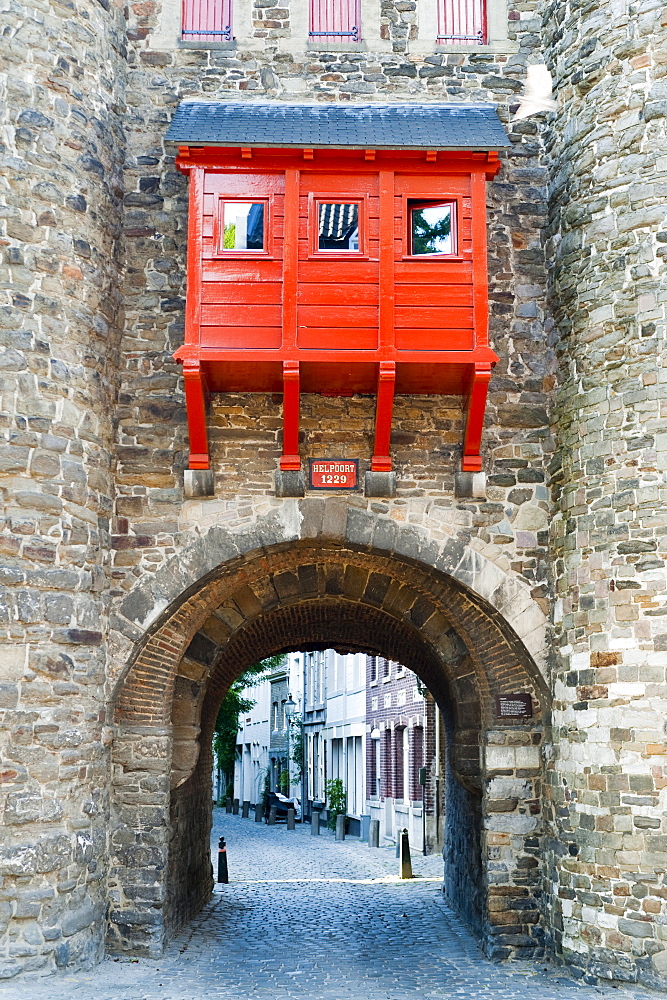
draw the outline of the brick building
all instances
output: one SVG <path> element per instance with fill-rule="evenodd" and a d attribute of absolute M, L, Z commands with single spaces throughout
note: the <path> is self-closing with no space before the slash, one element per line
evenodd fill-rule
<path fill-rule="evenodd" d="M 366 660 L 366 717 L 367 723 L 366 762 L 367 814 L 380 821 L 380 835 L 395 843 L 399 830 L 408 829 L 412 846 L 427 853 L 443 850 L 441 821 L 444 751 L 441 738 L 444 728 L 439 712 L 427 690 L 412 671 L 384 657 L 368 656 Z"/>
<path fill-rule="evenodd" d="M 551 954 L 584 974 L 667 987 L 665 766 L 666 659 L 664 345 L 665 172 L 664 5 L 651 0 L 486 0 L 482 26 L 452 27 L 444 0 L 361 0 L 335 38 L 314 28 L 308 1 L 235 0 L 228 24 L 189 27 L 176 0 L 128 4 L 16 0 L 4 16 L 0 227 L 2 411 L 0 850 L 0 976 L 87 965 L 109 952 L 155 956 L 210 895 L 211 731 L 229 682 L 252 662 L 289 649 L 374 655 L 407 665 L 431 691 L 445 723 L 445 880 L 448 900 L 475 929 L 488 956 Z M 338 395 L 302 388 L 295 460 L 358 460 L 360 489 L 284 496 L 275 483 L 284 452 L 284 402 L 295 409 L 295 380 L 255 392 L 240 384 L 212 394 L 208 404 L 209 469 L 191 469 L 185 398 L 196 378 L 173 358 L 185 343 L 186 312 L 188 224 L 198 217 L 197 186 L 175 168 L 176 148 L 164 139 L 181 100 L 343 107 L 369 102 L 395 108 L 430 106 L 452 122 L 458 109 L 488 104 L 507 134 L 487 185 L 475 238 L 487 255 L 476 307 L 487 314 L 492 370 L 476 473 L 461 471 L 469 425 L 460 383 L 434 395 L 398 388 L 384 442 L 392 458 L 393 488 L 380 497 L 364 488 L 376 451 L 376 390 L 348 393 L 343 365 L 331 365 Z M 545 62 L 554 76 L 555 111 L 512 121 L 529 66 Z M 283 300 L 265 282 L 267 328 L 279 328 Z M 387 166 L 381 148 L 354 149 L 363 171 Z M 393 258 L 388 237 L 382 243 L 385 267 L 403 267 L 397 230 Z M 234 162 L 240 174 L 261 155 L 239 144 Z M 393 284 L 374 309 L 400 309 Z M 431 171 L 442 149 L 412 150 Z M 488 149 L 465 152 L 472 177 L 479 152 L 492 172 Z M 318 161 L 318 150 L 302 146 L 298 169 Z M 459 191 L 462 243 L 473 235 Z M 298 303 L 292 294 L 288 327 L 298 332 Z M 207 472 L 206 489 L 192 489 L 195 471 Z M 345 294 L 367 295 L 363 280 Z"/>

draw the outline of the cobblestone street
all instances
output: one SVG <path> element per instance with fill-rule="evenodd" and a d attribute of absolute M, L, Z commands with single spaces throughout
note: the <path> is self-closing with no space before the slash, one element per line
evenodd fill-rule
<path fill-rule="evenodd" d="M 372 850 L 352 838 L 337 844 L 329 832 L 313 839 L 308 825 L 291 833 L 283 824 L 271 828 L 215 811 L 214 844 L 221 834 L 227 838 L 231 884 L 217 888 L 213 900 L 190 926 L 173 942 L 162 961 L 108 959 L 94 970 L 35 981 L 0 985 L 0 997 L 7 1000 L 38 996 L 40 1000 L 191 1000 L 249 997 L 267 1000 L 302 998 L 313 1000 L 382 1000 L 467 998 L 541 1000 L 608 998 L 626 1000 L 659 996 L 643 990 L 580 985 L 555 968 L 532 964 L 492 965 L 481 956 L 472 937 L 442 902 L 440 857 L 414 857 L 415 881 L 396 882 L 397 863 L 393 849 Z"/>

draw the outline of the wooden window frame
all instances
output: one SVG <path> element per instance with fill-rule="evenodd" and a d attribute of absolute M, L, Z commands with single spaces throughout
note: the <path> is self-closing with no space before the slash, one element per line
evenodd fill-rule
<path fill-rule="evenodd" d="M 368 202 L 369 198 L 368 194 L 333 195 L 310 192 L 308 210 L 310 235 L 309 240 L 309 258 L 340 260 L 352 260 L 357 261 L 369 259 L 367 240 Z M 319 248 L 319 208 L 320 204 L 356 204 L 358 208 L 359 238 L 359 249 L 356 251 Z"/>
<path fill-rule="evenodd" d="M 440 196 L 436 194 L 430 197 L 426 197 L 407 194 L 403 196 L 403 247 L 402 260 L 413 261 L 459 261 L 465 259 L 459 250 L 460 242 L 459 226 L 461 217 L 462 196 L 452 195 L 446 195 Z M 453 249 L 451 253 L 443 254 L 413 254 L 411 244 L 412 240 L 411 227 L 411 202 L 419 204 L 447 204 L 452 206 L 452 243 Z"/>
<path fill-rule="evenodd" d="M 223 194 L 217 194 L 214 206 L 213 227 L 213 255 L 218 258 L 227 259 L 274 259 L 272 223 L 273 214 L 272 209 L 273 196 L 237 195 L 228 196 Z M 264 248 L 260 250 L 248 249 L 226 249 L 221 246 L 224 230 L 223 210 L 226 203 L 261 204 L 265 206 L 264 217 Z"/>

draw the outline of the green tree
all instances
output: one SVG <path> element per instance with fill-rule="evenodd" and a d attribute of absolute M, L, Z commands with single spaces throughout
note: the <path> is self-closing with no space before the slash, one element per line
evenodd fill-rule
<path fill-rule="evenodd" d="M 303 719 L 301 715 L 295 713 L 290 720 L 290 727 L 291 731 L 290 738 L 291 761 L 294 766 L 294 771 L 292 774 L 292 780 L 296 785 L 302 778 L 303 774 L 304 752 L 304 730 Z"/>
<path fill-rule="evenodd" d="M 217 768 L 223 773 L 226 786 L 233 782 L 234 766 L 236 755 L 236 739 L 239 727 L 239 715 L 248 711 L 254 706 L 255 701 L 241 695 L 243 690 L 259 682 L 267 673 L 276 669 L 283 665 L 286 659 L 285 655 L 278 655 L 263 660 L 246 669 L 231 685 L 219 708 L 213 739 L 213 751 Z"/>

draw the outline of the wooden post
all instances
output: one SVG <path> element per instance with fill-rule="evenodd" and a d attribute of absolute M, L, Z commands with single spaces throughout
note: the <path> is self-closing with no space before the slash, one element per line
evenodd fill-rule
<path fill-rule="evenodd" d="M 476 364 L 472 377 L 465 405 L 465 426 L 463 448 L 462 471 L 467 472 L 479 472 L 482 468 L 482 460 L 480 452 L 486 402 L 488 387 L 491 376 L 491 365 L 482 365 Z"/>
<path fill-rule="evenodd" d="M 388 472 L 392 470 L 392 462 L 390 452 L 390 443 L 395 389 L 396 367 L 395 362 L 381 362 L 379 366 L 376 412 L 374 452 L 371 464 L 371 471 L 377 471 Z"/>
<path fill-rule="evenodd" d="M 183 369 L 190 448 L 189 461 L 189 469 L 208 469 L 210 465 L 206 418 L 207 389 L 206 380 L 200 365 L 198 361 L 186 361 L 183 365 Z"/>
<path fill-rule="evenodd" d="M 299 450 L 300 381 L 299 362 L 285 361 L 283 365 L 283 384 L 284 388 L 283 409 L 283 452 L 280 462 L 280 470 L 285 471 L 290 470 L 299 471 L 301 466 Z"/>

